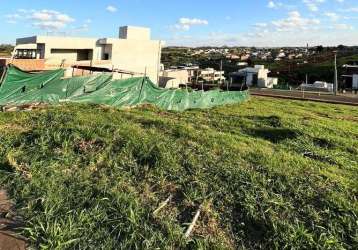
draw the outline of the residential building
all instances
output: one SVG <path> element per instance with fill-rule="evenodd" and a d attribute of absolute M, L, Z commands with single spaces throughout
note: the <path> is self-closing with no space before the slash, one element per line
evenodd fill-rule
<path fill-rule="evenodd" d="M 179 88 L 181 84 L 182 85 L 186 85 L 188 84 L 189 74 L 188 70 L 184 69 L 167 69 L 169 70 L 165 70 L 161 71 L 159 79 L 159 86 L 165 88 Z"/>
<path fill-rule="evenodd" d="M 294 54 L 290 54 L 286 57 L 290 60 L 297 58 L 296 57 L 296 55 Z"/>
<path fill-rule="evenodd" d="M 151 40 L 150 35 L 150 29 L 140 27 L 127 26 L 119 28 L 119 38 L 104 38 L 100 39 L 96 38 L 62 37 L 44 36 L 36 36 L 17 39 L 14 54 L 14 60 L 20 59 L 23 60 L 43 60 L 43 69 L 67 68 L 76 65 L 80 65 L 109 68 L 110 69 L 116 69 L 131 72 L 131 75 L 147 75 L 154 82 L 158 82 L 159 70 L 160 66 L 162 42 L 157 40 Z"/>
<path fill-rule="evenodd" d="M 232 73 L 230 75 L 230 82 L 234 85 L 240 85 L 244 84 L 249 87 L 255 86 L 261 88 L 273 88 L 273 86 L 278 84 L 278 78 L 267 77 L 270 72 L 269 70 L 264 68 L 264 65 L 255 65 L 255 67 L 248 67 Z"/>
<path fill-rule="evenodd" d="M 280 52 L 277 56 L 277 58 L 285 58 L 286 56 L 287 55 L 283 52 Z"/>
<path fill-rule="evenodd" d="M 334 87 L 333 83 L 329 83 L 320 81 L 317 81 L 312 84 L 305 84 L 307 83 L 302 84 L 297 88 L 300 90 L 310 91 L 321 92 L 333 92 L 334 88 Z"/>
<path fill-rule="evenodd" d="M 211 68 L 207 68 L 198 71 L 198 77 L 208 82 L 225 81 L 226 78 L 224 76 L 225 72 L 223 71 L 216 71 L 215 69 Z"/>
<path fill-rule="evenodd" d="M 245 54 L 241 55 L 239 59 L 242 61 L 246 61 L 246 60 L 250 59 L 250 54 Z"/>
<path fill-rule="evenodd" d="M 227 60 L 228 59 L 235 60 L 240 60 L 241 57 L 235 54 L 230 54 L 226 55 Z"/>
<path fill-rule="evenodd" d="M 343 65 L 344 70 L 345 68 L 345 72 L 342 76 L 343 80 L 343 88 L 346 89 L 358 90 L 358 65 Z"/>
<path fill-rule="evenodd" d="M 188 72 L 188 81 L 189 83 L 194 81 L 194 80 L 198 74 L 197 73 L 200 69 L 201 68 L 197 65 L 189 64 L 186 65 L 177 67 L 180 69 L 185 70 Z"/>

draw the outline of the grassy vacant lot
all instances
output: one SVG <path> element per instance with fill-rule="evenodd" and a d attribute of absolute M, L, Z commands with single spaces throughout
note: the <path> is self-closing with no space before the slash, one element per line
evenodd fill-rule
<path fill-rule="evenodd" d="M 147 107 L 124 111 L 96 106 L 63 106 L 30 112 L 0 113 L 0 181 L 14 199 L 18 213 L 25 220 L 25 227 L 21 233 L 28 238 L 33 246 L 42 248 L 109 249 L 113 248 L 132 249 L 194 249 L 266 249 L 270 248 L 285 249 L 358 249 L 358 109 L 354 107 L 262 98 L 253 98 L 243 105 L 221 107 L 211 110 L 180 113 L 166 112 Z M 201 214 L 189 241 L 183 238 L 183 233 L 200 207 Z M 173 200 L 155 216 L 152 212 L 172 194 Z"/>

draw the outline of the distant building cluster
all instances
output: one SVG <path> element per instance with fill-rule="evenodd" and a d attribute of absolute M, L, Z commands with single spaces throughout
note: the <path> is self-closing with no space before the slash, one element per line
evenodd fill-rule
<path fill-rule="evenodd" d="M 227 81 L 226 80 L 224 71 L 219 71 L 212 68 L 208 68 L 202 69 L 197 65 L 187 64 L 188 65 L 174 66 L 168 69 L 164 69 L 164 65 L 161 66 L 161 71 L 159 79 L 159 86 L 167 88 L 178 88 L 183 85 L 183 86 L 194 83 L 214 83 L 214 84 Z"/>
<path fill-rule="evenodd" d="M 287 60 L 301 59 L 306 56 L 310 56 L 316 53 L 314 50 L 310 50 L 305 47 L 300 48 L 286 48 L 280 49 L 272 48 L 274 49 L 266 48 L 243 48 L 239 49 L 217 48 L 209 48 L 205 49 L 201 48 L 197 48 L 189 49 L 188 53 L 192 56 L 203 56 L 215 54 L 219 54 L 230 60 L 238 60 L 242 61 L 253 60 L 264 60 L 262 61 L 272 60 L 276 61 Z"/>
<path fill-rule="evenodd" d="M 162 66 L 159 84 L 161 87 L 168 88 L 179 88 L 180 86 L 201 84 L 201 83 L 218 85 L 222 84 L 230 86 L 240 86 L 264 88 L 272 88 L 278 84 L 278 78 L 268 77 L 270 71 L 262 65 L 256 65 L 253 67 L 248 67 L 241 69 L 238 71 L 229 73 L 227 78 L 225 76 L 225 72 L 216 70 L 212 68 L 200 69 L 200 66 L 190 65 L 185 65 L 183 66 L 173 67 L 166 69 Z"/>

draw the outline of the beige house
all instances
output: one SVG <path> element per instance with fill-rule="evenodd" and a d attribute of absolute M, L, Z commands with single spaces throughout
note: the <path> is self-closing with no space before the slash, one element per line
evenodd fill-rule
<path fill-rule="evenodd" d="M 161 71 L 159 81 L 159 86 L 166 88 L 178 88 L 181 86 L 179 85 L 184 85 L 188 84 L 189 75 L 189 71 L 185 69 L 167 69 L 169 70 L 165 70 Z"/>
<path fill-rule="evenodd" d="M 161 50 L 163 43 L 160 41 L 150 39 L 150 29 L 139 27 L 126 26 L 119 29 L 119 38 L 101 38 L 103 39 L 91 38 L 63 37 L 43 36 L 36 36 L 17 39 L 14 54 L 14 59 L 31 59 L 44 60 L 45 69 L 52 69 L 62 67 L 67 68 L 76 65 L 110 68 L 133 73 L 131 75 L 142 75 L 146 74 L 153 82 L 157 83 L 158 81 L 161 56 Z"/>
<path fill-rule="evenodd" d="M 206 81 L 210 82 L 211 81 L 225 81 L 226 78 L 224 76 L 225 72 L 223 71 L 218 71 L 212 68 L 207 68 L 199 71 L 199 77 Z"/>

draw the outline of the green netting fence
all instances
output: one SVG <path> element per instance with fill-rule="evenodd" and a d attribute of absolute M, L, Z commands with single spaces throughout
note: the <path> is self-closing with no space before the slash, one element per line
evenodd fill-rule
<path fill-rule="evenodd" d="M 228 91 L 214 90 L 205 92 L 203 91 L 189 91 L 186 89 L 178 89 L 172 90 L 160 88 L 155 85 L 147 77 L 136 77 L 123 80 L 112 80 L 112 74 L 102 74 L 78 77 L 64 78 L 64 70 L 62 69 L 40 73 L 32 74 L 24 72 L 13 66 L 9 66 L 3 81 L 0 86 L 0 106 L 18 106 L 28 104 L 39 103 L 56 104 L 64 102 L 89 103 L 107 105 L 117 107 L 131 107 L 146 104 L 153 104 L 160 108 L 167 110 L 183 111 L 190 109 L 203 109 L 228 104 L 233 104 L 240 103 L 248 99 L 249 95 L 247 91 Z"/>

